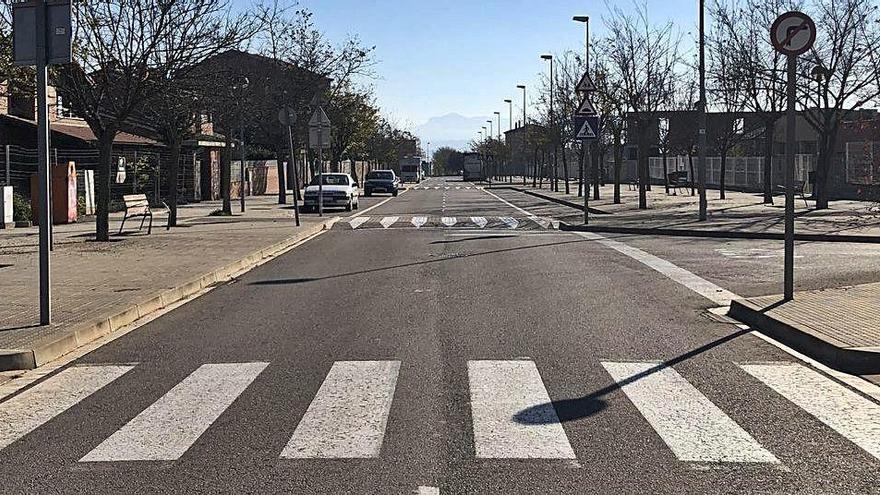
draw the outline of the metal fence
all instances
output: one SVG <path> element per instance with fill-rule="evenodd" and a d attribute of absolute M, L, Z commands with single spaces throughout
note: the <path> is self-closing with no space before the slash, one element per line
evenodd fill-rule
<path fill-rule="evenodd" d="M 113 165 L 118 164 L 120 159 L 124 160 L 125 174 L 124 178 L 115 174 L 111 178 L 111 198 L 118 201 L 124 194 L 145 193 L 153 202 L 159 202 L 168 193 L 168 154 L 166 150 L 136 150 L 120 148 L 113 151 Z M 0 184 L 13 186 L 15 192 L 27 198 L 31 195 L 31 178 L 37 174 L 37 153 L 35 149 L 29 149 L 14 145 L 4 145 L 0 154 Z M 98 168 L 99 158 L 97 150 L 68 149 L 50 148 L 49 162 L 51 166 L 63 166 L 71 162 L 75 163 L 79 184 L 83 182 L 82 175 L 83 170 L 94 170 Z M 191 197 L 195 182 L 200 179 L 194 175 L 196 157 L 192 154 L 183 153 L 180 158 L 179 175 L 177 179 L 177 186 L 182 198 Z M 120 183 L 115 179 L 123 179 Z"/>
<path fill-rule="evenodd" d="M 763 190 L 764 180 L 764 157 L 727 157 L 725 167 L 725 187 L 753 191 Z M 810 181 L 810 172 L 815 170 L 815 155 L 800 154 L 795 156 L 795 181 L 803 181 L 809 185 Z M 698 166 L 698 158 L 685 156 L 671 156 L 666 158 L 666 166 L 669 172 L 686 172 L 690 178 L 691 158 L 695 174 Z M 707 157 L 707 166 L 706 185 L 712 187 L 719 187 L 721 180 L 721 156 Z M 662 181 L 665 175 L 663 157 L 649 157 L 650 175 L 653 181 Z M 783 180 L 784 164 L 784 157 L 773 157 L 772 165 L 773 184 L 781 184 Z"/>

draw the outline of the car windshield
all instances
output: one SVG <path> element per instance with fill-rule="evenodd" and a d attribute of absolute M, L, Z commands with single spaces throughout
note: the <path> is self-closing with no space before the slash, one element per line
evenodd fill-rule
<path fill-rule="evenodd" d="M 323 174 L 323 185 L 335 186 L 340 185 L 348 185 L 349 183 L 348 177 L 346 175 L 336 174 Z M 319 176 L 315 176 L 310 183 L 310 185 L 315 186 L 319 184 Z"/>
<path fill-rule="evenodd" d="M 367 177 L 368 180 L 393 180 L 394 176 L 393 172 L 387 171 L 376 171 L 368 173 Z"/>

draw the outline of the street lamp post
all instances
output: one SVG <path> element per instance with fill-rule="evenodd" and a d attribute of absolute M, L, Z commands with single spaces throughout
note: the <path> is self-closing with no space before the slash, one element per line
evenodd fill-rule
<path fill-rule="evenodd" d="M 704 222 L 707 218 L 706 173 L 706 145 L 707 119 L 706 110 L 707 106 L 706 97 L 705 66 L 705 39 L 704 16 L 704 0 L 699 0 L 699 83 L 700 101 L 699 105 L 698 156 L 698 176 L 699 198 L 699 220 Z"/>
<path fill-rule="evenodd" d="M 527 115 L 527 104 L 526 85 L 517 85 L 517 88 L 522 90 L 523 94 L 523 119 L 522 123 L 523 127 L 523 186 L 526 185 L 527 168 L 526 164 L 525 155 L 527 151 L 528 138 Z M 533 175 L 533 182 L 535 180 Z"/>
<path fill-rule="evenodd" d="M 510 155 L 508 163 L 508 182 L 512 184 L 513 177 L 510 168 L 511 168 L 512 150 L 507 142 L 507 136 L 505 140 L 508 145 Z M 512 99 L 505 99 L 504 102 L 508 104 L 509 108 L 509 131 L 512 131 L 513 127 L 512 126 Z"/>
<path fill-rule="evenodd" d="M 553 55 L 546 54 L 541 56 L 542 59 L 550 62 L 550 88 L 549 111 L 549 127 L 551 131 L 553 150 L 553 169 L 551 186 L 551 190 L 558 190 L 558 182 L 555 180 L 556 176 L 557 161 L 556 144 L 554 128 L 555 121 L 554 116 L 554 77 L 553 73 L 554 65 Z"/>
<path fill-rule="evenodd" d="M 497 137 L 499 142 L 498 144 L 500 149 L 501 141 L 501 119 L 500 112 L 496 111 L 494 113 L 497 118 Z M 496 176 L 502 177 L 503 182 L 503 175 L 502 170 L 496 170 Z M 503 161 L 500 168 L 503 169 Z"/>

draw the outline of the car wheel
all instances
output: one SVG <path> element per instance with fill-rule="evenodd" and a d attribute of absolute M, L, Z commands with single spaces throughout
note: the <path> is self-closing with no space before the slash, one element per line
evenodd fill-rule
<path fill-rule="evenodd" d="M 356 210 L 360 209 L 359 208 L 359 201 L 355 201 L 353 205 L 353 209 Z"/>
<path fill-rule="evenodd" d="M 392 192 L 392 196 L 394 197 L 398 196 L 398 192 L 399 191 L 395 190 L 393 191 Z"/>
<path fill-rule="evenodd" d="M 353 207 L 353 203 L 350 199 L 348 203 L 345 207 L 345 211 L 352 211 Z"/>
<path fill-rule="evenodd" d="M 372 191 L 368 190 L 365 191 L 365 196 L 367 197 L 371 197 L 372 195 Z"/>

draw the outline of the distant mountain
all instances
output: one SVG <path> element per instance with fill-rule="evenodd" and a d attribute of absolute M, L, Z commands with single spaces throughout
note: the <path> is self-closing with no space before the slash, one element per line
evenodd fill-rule
<path fill-rule="evenodd" d="M 447 146 L 462 150 L 466 149 L 471 141 L 476 137 L 477 133 L 486 122 L 489 117 L 466 117 L 457 113 L 450 113 L 445 115 L 430 118 L 426 123 L 415 127 L 414 131 L 421 139 L 423 147 L 430 141 L 432 151 L 442 146 Z"/>

